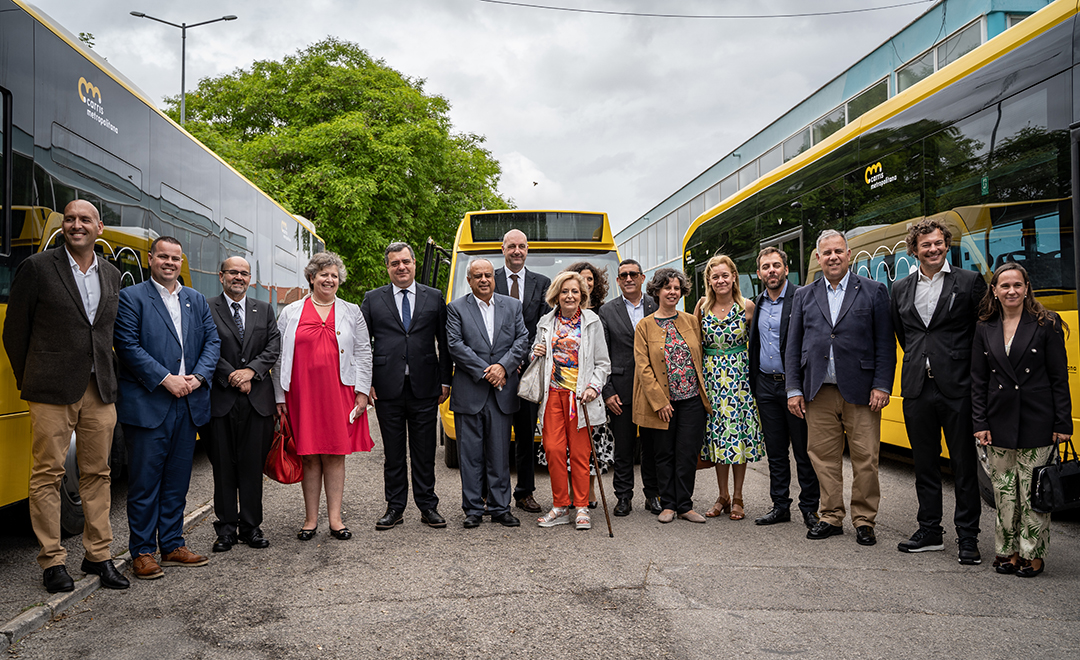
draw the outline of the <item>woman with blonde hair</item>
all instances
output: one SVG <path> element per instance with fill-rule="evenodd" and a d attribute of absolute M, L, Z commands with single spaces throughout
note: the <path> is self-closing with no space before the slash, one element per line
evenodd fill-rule
<path fill-rule="evenodd" d="M 595 313 L 584 307 L 586 288 L 580 273 L 565 270 L 554 278 L 547 292 L 546 301 L 553 309 L 538 320 L 537 341 L 533 351 L 534 359 L 544 359 L 544 380 L 539 422 L 549 469 L 553 499 L 552 511 L 538 519 L 538 526 L 547 527 L 570 523 L 570 504 L 576 508 L 575 523 L 577 529 L 591 528 L 588 498 L 591 448 L 587 424 L 591 421 L 599 422 L 605 418 L 603 402 L 599 395 L 610 371 L 610 362 L 602 323 Z M 573 484 L 574 503 L 570 501 L 567 465 L 569 451 L 569 479 Z"/>
<path fill-rule="evenodd" d="M 760 460 L 762 451 L 762 441 L 758 411 L 749 383 L 749 356 L 747 350 L 750 326 L 754 312 L 754 303 L 741 296 L 738 271 L 732 259 L 725 255 L 716 255 L 708 261 L 704 270 L 705 297 L 698 303 L 695 312 L 702 329 L 704 382 L 712 409 L 707 421 L 705 438 L 698 466 L 715 466 L 719 495 L 715 503 L 706 513 L 706 517 L 717 517 L 726 512 L 731 520 L 742 520 L 745 516 L 742 492 L 747 463 Z M 733 489 L 729 494 L 728 481 L 729 466 L 733 477 Z"/>

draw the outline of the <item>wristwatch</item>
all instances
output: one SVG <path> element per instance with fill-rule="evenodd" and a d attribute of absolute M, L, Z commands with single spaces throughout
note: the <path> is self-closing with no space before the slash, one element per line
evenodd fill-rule
<path fill-rule="evenodd" d="M 200 374 L 194 374 L 195 378 L 199 381 L 200 385 L 205 387 L 207 384 L 205 377 Z"/>

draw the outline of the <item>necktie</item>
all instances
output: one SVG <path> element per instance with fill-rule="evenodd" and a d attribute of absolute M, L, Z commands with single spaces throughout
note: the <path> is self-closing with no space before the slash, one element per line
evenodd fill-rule
<path fill-rule="evenodd" d="M 402 324 L 407 333 L 409 330 L 411 319 L 411 310 L 407 290 L 404 289 L 400 291 L 403 297 L 401 306 Z"/>
<path fill-rule="evenodd" d="M 244 328 L 240 305 L 237 301 L 232 303 L 233 313 L 233 318 L 239 331 L 240 340 L 243 341 L 244 335 Z"/>
<path fill-rule="evenodd" d="M 519 285 L 518 283 L 519 275 L 515 273 L 510 275 L 512 282 L 510 293 L 511 297 L 516 299 L 520 299 L 519 290 Z"/>

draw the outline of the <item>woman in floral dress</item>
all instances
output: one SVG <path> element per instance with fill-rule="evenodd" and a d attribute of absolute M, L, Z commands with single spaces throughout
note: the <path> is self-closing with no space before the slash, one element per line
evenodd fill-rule
<path fill-rule="evenodd" d="M 705 438 L 700 456 L 699 467 L 715 466 L 719 491 L 717 501 L 706 513 L 706 517 L 717 517 L 726 512 L 732 520 L 742 520 L 745 516 L 742 492 L 747 463 L 758 461 L 762 453 L 762 442 L 758 412 L 749 383 L 749 356 L 747 350 L 750 324 L 754 313 L 754 303 L 743 298 L 739 289 L 737 268 L 728 256 L 720 255 L 710 259 L 704 271 L 706 295 L 698 304 L 694 312 L 701 322 L 704 352 L 703 376 L 712 410 L 707 421 Z M 733 490 L 729 493 L 728 482 L 729 466 L 733 477 Z"/>

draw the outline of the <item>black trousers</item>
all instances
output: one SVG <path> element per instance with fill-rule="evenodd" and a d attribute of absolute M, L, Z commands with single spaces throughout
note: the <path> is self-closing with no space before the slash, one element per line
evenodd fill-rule
<path fill-rule="evenodd" d="M 388 507 L 402 511 L 407 507 L 409 482 L 409 466 L 411 471 L 414 502 L 420 511 L 437 508 L 439 500 L 435 492 L 435 460 L 437 444 L 436 427 L 438 411 L 438 397 L 415 397 L 412 392 L 407 375 L 401 396 L 393 399 L 378 398 L 374 403 L 384 446 L 384 495 Z"/>
<path fill-rule="evenodd" d="M 263 492 L 263 467 L 273 439 L 274 421 L 273 416 L 262 416 L 253 409 L 247 396 L 238 396 L 231 411 L 224 416 L 212 418 L 208 426 L 203 427 L 209 460 L 212 466 L 214 486 L 215 529 L 218 535 L 227 536 L 234 535 L 247 536 L 260 526 L 263 518 L 262 496 Z"/>
<path fill-rule="evenodd" d="M 698 457 L 703 443 L 706 420 L 706 409 L 699 395 L 682 401 L 672 401 L 673 414 L 666 430 L 654 429 L 657 480 L 662 508 L 674 510 L 680 515 L 694 509 L 692 501 Z"/>
<path fill-rule="evenodd" d="M 634 455 L 639 442 L 641 449 L 641 477 L 643 493 L 646 499 L 658 496 L 654 439 L 655 430 L 638 426 L 633 423 L 631 404 L 627 401 L 623 402 L 621 415 L 616 415 L 608 411 L 608 424 L 614 438 L 613 490 L 617 499 L 632 499 L 634 487 Z"/>
<path fill-rule="evenodd" d="M 941 437 L 943 431 L 949 452 L 954 481 L 955 500 L 954 521 L 957 538 L 978 537 L 981 503 L 977 480 L 977 451 L 973 433 L 970 397 L 951 398 L 944 395 L 933 380 L 928 377 L 919 397 L 903 399 L 903 409 L 909 442 L 912 450 L 919 507 L 917 518 L 920 528 L 939 534 L 943 532 L 942 478 L 940 469 Z"/>
<path fill-rule="evenodd" d="M 535 490 L 535 476 L 536 448 L 534 444 L 536 426 L 539 409 L 539 405 L 521 398 L 518 412 L 514 413 L 512 425 L 515 442 L 515 464 L 517 475 L 517 482 L 512 495 L 515 500 L 524 498 L 532 494 Z"/>
<path fill-rule="evenodd" d="M 820 491 L 817 476 L 807 451 L 807 426 L 805 421 L 790 413 L 787 406 L 786 382 L 775 380 L 767 374 L 758 374 L 756 397 L 761 422 L 770 475 L 770 496 L 774 507 L 789 509 L 792 502 L 790 494 L 791 471 L 790 456 L 794 455 L 798 480 L 800 488 L 799 507 L 803 514 L 816 513 L 819 507 Z"/>

